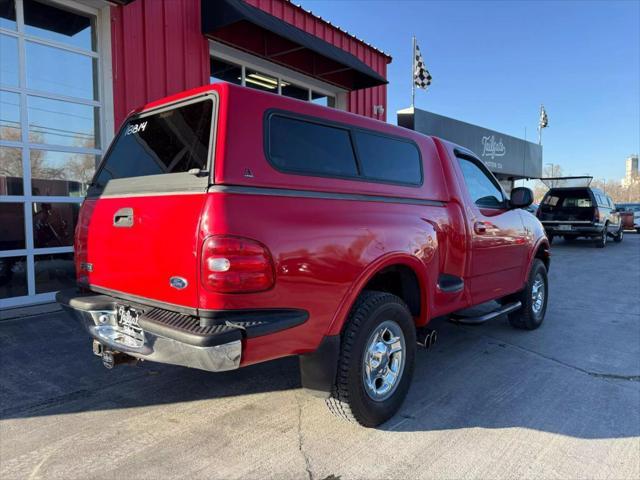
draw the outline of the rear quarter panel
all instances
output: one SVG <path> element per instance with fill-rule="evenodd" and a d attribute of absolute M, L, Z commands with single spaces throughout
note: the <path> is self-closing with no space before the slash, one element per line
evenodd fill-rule
<path fill-rule="evenodd" d="M 423 288 L 435 286 L 441 263 L 438 230 L 445 231 L 448 223 L 447 209 L 443 207 L 372 202 L 218 193 L 211 193 L 204 209 L 209 213 L 202 225 L 200 244 L 209 234 L 222 233 L 244 236 L 258 240 L 270 249 L 276 268 L 276 285 L 271 290 L 252 294 L 211 294 L 201 286 L 199 304 L 201 309 L 296 308 L 307 310 L 311 316 L 308 322 L 296 328 L 247 341 L 243 364 L 315 350 L 324 335 L 339 333 L 344 319 L 339 312 L 348 310 L 357 293 L 354 289 L 360 279 L 365 280 L 373 265 L 379 268 L 394 263 L 402 263 L 414 269 Z"/>
<path fill-rule="evenodd" d="M 424 291 L 434 292 L 439 272 L 446 270 L 447 261 L 458 269 L 462 254 L 448 250 L 452 233 L 450 218 L 449 195 L 434 140 L 414 132 L 348 113 L 274 95 L 267 95 L 228 85 L 220 85 L 222 101 L 213 179 L 216 184 L 208 195 L 200 230 L 200 246 L 207 236 L 214 234 L 240 235 L 260 241 L 268 247 L 275 261 L 276 283 L 272 290 L 251 294 L 211 294 L 200 286 L 199 303 L 200 309 L 299 308 L 309 311 L 310 320 L 299 327 L 246 341 L 242 361 L 244 365 L 287 355 L 314 351 L 324 335 L 339 333 L 345 318 L 362 285 L 379 269 L 394 262 L 412 266 Z M 269 109 L 284 110 L 413 140 L 420 147 L 423 164 L 423 184 L 416 187 L 283 173 L 273 168 L 266 159 L 264 147 L 264 118 Z M 263 193 L 277 189 L 380 196 L 408 199 L 407 203 L 319 198 Z M 219 186 L 258 187 L 266 192 L 259 194 L 235 193 L 214 190 Z M 416 322 L 425 323 L 435 309 L 433 296 L 425 293 L 425 307 Z M 435 205 L 412 204 L 411 199 L 436 201 Z"/>

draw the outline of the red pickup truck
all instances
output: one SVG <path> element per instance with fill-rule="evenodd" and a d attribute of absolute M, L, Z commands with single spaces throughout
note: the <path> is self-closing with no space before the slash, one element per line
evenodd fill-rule
<path fill-rule="evenodd" d="M 305 102 L 227 84 L 213 84 L 149 104 L 128 117 L 99 166 L 79 216 L 75 242 L 78 289 L 58 292 L 58 302 L 82 322 L 93 338 L 93 349 L 107 367 L 137 359 L 175 364 L 212 371 L 222 371 L 292 355 L 299 355 L 303 387 L 325 393 L 330 409 L 339 416 L 373 427 L 393 416 L 409 389 L 417 343 L 428 344 L 435 338 L 427 326 L 432 318 L 450 315 L 474 323 L 505 314 L 516 328 L 536 329 L 544 319 L 548 296 L 549 243 L 537 218 L 522 209 L 533 201 L 530 189 L 515 188 L 509 200 L 494 177 L 472 152 L 447 142 L 374 120 Z M 497 299 L 495 310 L 477 317 L 462 317 L 466 308 Z"/>

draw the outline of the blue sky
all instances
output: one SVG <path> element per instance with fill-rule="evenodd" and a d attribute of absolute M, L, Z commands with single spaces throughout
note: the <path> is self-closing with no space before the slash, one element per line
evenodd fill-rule
<path fill-rule="evenodd" d="M 491 128 L 522 138 L 526 127 L 528 139 L 536 139 L 539 106 L 543 102 L 549 115 L 549 127 L 543 132 L 544 162 L 560 164 L 566 174 L 591 174 L 598 178 L 616 179 L 624 176 L 624 159 L 640 149 L 640 0 L 604 1 L 411 1 L 298 0 L 304 7 L 392 55 L 393 59 L 388 72 L 388 122 L 396 123 L 396 111 L 410 105 L 411 36 L 415 34 L 434 81 L 430 89 L 416 93 L 416 107 Z"/>

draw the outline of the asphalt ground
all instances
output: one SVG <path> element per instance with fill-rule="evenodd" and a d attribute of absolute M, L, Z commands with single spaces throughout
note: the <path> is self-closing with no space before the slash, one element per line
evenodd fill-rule
<path fill-rule="evenodd" d="M 220 374 L 149 363 L 107 371 L 93 355 L 87 335 L 61 311 L 0 322 L 0 479 L 45 478 L 83 479 L 246 478 L 260 479 L 557 478 L 640 479 L 640 234 L 627 234 L 623 243 L 596 250 L 590 241 L 554 242 L 550 281 L 550 304 L 544 325 L 533 333 L 513 330 L 503 317 L 475 327 L 437 321 L 438 343 L 432 351 L 419 350 L 412 388 L 399 414 L 378 429 L 365 429 L 333 418 L 320 398 L 309 397 L 300 387 L 297 359 L 290 358 Z"/>

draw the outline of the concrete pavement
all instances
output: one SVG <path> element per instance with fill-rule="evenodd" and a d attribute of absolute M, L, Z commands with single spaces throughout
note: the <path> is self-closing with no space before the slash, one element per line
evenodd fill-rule
<path fill-rule="evenodd" d="M 553 246 L 550 305 L 544 325 L 534 333 L 512 330 L 503 318 L 469 328 L 439 321 L 439 340 L 435 350 L 418 352 L 414 383 L 399 414 L 379 429 L 365 429 L 333 419 L 320 399 L 309 397 L 300 389 L 297 359 L 287 359 L 220 374 L 152 364 L 106 371 L 91 353 L 89 339 L 61 312 L 0 323 L 0 478 L 144 478 L 365 479 L 410 478 L 640 478 L 640 235 L 628 234 L 623 243 L 596 250 L 587 240 L 570 245 L 558 239 Z"/>

